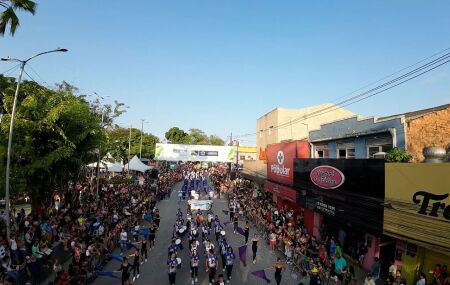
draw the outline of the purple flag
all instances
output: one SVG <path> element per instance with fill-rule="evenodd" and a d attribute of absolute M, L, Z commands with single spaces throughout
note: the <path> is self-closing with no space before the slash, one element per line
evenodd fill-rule
<path fill-rule="evenodd" d="M 245 267 L 246 265 L 246 259 L 247 245 L 244 245 L 238 248 L 240 260 L 242 262 Z"/>
<path fill-rule="evenodd" d="M 245 236 L 245 232 L 244 231 L 241 227 L 237 226 L 236 231 L 243 236 Z"/>
<path fill-rule="evenodd" d="M 222 210 L 222 212 L 226 215 L 230 214 L 228 213 L 230 212 L 226 210 Z"/>
<path fill-rule="evenodd" d="M 265 270 L 259 270 L 257 271 L 251 272 L 251 274 L 264 280 L 268 283 L 271 283 L 271 280 L 267 278 L 266 273 L 265 275 Z"/>
<path fill-rule="evenodd" d="M 232 223 L 231 221 L 227 221 L 223 223 L 225 226 L 226 226 Z"/>

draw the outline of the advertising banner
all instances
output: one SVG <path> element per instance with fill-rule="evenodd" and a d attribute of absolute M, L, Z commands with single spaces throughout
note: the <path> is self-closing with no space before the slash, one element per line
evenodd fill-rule
<path fill-rule="evenodd" d="M 295 159 L 294 164 L 294 187 L 299 193 L 299 205 L 341 222 L 347 223 L 375 234 L 380 234 L 383 230 L 383 208 L 382 204 L 384 200 L 384 160 L 366 159 Z"/>
<path fill-rule="evenodd" d="M 272 144 L 267 146 L 267 175 L 268 179 L 274 181 L 289 185 L 293 185 L 293 162 L 297 152 L 297 148 L 296 143 L 281 143 L 277 144 Z"/>
<path fill-rule="evenodd" d="M 236 146 L 224 146 L 202 145 L 194 145 L 172 144 L 163 144 L 157 143 L 155 149 L 155 160 L 176 161 L 198 161 L 221 162 L 232 162 L 236 161 Z"/>
<path fill-rule="evenodd" d="M 385 234 L 440 252 L 446 252 L 450 256 L 450 163 L 431 164 L 423 163 L 388 163 L 386 166 L 386 192 L 383 229 Z"/>
<path fill-rule="evenodd" d="M 212 200 L 189 200 L 188 203 L 190 206 L 192 210 L 201 210 L 206 211 L 211 209 L 213 202 Z"/>
<path fill-rule="evenodd" d="M 276 195 L 284 200 L 286 200 L 295 203 L 297 202 L 297 193 L 294 189 L 284 186 L 268 181 L 266 181 L 265 185 L 264 183 L 264 188 L 268 191 Z"/>

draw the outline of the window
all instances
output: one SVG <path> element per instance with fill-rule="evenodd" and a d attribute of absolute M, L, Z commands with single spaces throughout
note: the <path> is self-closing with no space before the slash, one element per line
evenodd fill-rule
<path fill-rule="evenodd" d="M 315 151 L 313 152 L 315 153 L 314 157 L 317 158 L 329 158 L 328 149 L 327 145 L 315 145 L 314 148 Z"/>
<path fill-rule="evenodd" d="M 245 160 L 245 155 L 241 155 L 239 159 L 240 160 Z"/>
<path fill-rule="evenodd" d="M 388 152 L 391 148 L 392 150 L 392 144 L 385 144 L 387 145 L 369 146 L 367 148 L 367 157 L 370 158 L 374 158 L 374 154 L 381 152 Z"/>
<path fill-rule="evenodd" d="M 355 149 L 353 148 L 348 148 L 344 149 L 338 149 L 338 156 L 337 158 L 354 159 L 355 157 Z"/>

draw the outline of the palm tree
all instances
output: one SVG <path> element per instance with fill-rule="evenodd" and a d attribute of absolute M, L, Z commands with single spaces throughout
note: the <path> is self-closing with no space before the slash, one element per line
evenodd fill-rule
<path fill-rule="evenodd" d="M 17 28 L 20 24 L 19 19 L 16 14 L 16 10 L 22 10 L 30 13 L 34 15 L 35 13 L 37 4 L 33 1 L 29 0 L 0 0 L 0 10 L 1 8 L 5 9 L 0 13 L 0 36 L 4 36 L 8 23 L 10 27 L 9 31 L 12 36 L 15 34 Z"/>

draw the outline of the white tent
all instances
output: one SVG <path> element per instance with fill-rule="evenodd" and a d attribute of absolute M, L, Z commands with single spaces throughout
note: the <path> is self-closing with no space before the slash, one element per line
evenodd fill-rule
<path fill-rule="evenodd" d="M 117 162 L 109 166 L 108 167 L 108 171 L 111 172 L 122 172 L 123 168 L 123 165 L 121 163 Z"/>
<path fill-rule="evenodd" d="M 113 165 L 113 163 L 106 161 L 103 160 L 101 161 L 100 162 L 99 168 L 102 169 L 106 168 L 110 169 L 108 168 Z M 96 168 L 97 166 L 97 162 L 94 162 L 87 165 L 87 166 L 91 168 Z"/>
<path fill-rule="evenodd" d="M 127 172 L 128 170 L 135 171 L 144 172 L 152 168 L 148 166 L 141 162 L 139 158 L 136 156 L 134 156 L 130 161 L 130 162 L 125 165 L 124 168 Z"/>

